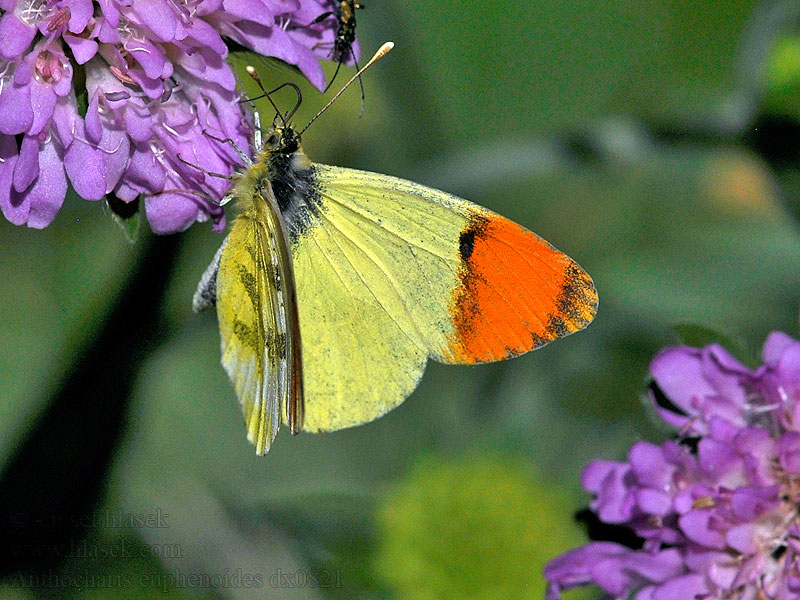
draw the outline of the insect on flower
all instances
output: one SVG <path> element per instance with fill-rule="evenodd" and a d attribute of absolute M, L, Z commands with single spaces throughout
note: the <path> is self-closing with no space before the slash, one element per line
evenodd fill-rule
<path fill-rule="evenodd" d="M 323 93 L 329 89 L 336 77 L 342 64 L 351 58 L 358 72 L 359 66 L 353 48 L 355 42 L 356 22 L 356 10 L 366 7 L 352 0 L 342 0 L 337 2 L 334 10 L 323 13 L 314 20 L 312 24 L 320 23 L 331 17 L 335 18 L 337 25 L 336 37 L 332 43 L 330 57 L 332 61 L 337 62 L 336 70 Z M 361 93 L 362 107 L 362 113 L 365 96 L 363 83 L 359 75 L 358 79 Z"/>
<path fill-rule="evenodd" d="M 222 360 L 244 411 L 248 437 L 260 455 L 267 453 L 283 420 L 293 433 L 332 431 L 372 421 L 402 403 L 416 388 L 429 358 L 449 364 L 471 364 L 512 358 L 585 327 L 594 318 L 598 299 L 591 279 L 576 263 L 530 231 L 490 211 L 450 194 L 390 176 L 313 163 L 306 157 L 300 142 L 302 134 L 365 70 L 394 46 L 387 42 L 302 130 L 296 131 L 290 121 L 300 102 L 300 91 L 290 83 L 263 94 L 272 102 L 271 94 L 289 85 L 298 93 L 298 104 L 286 115 L 279 110 L 263 142 L 257 124 L 254 144 L 260 151 L 252 163 L 239 151 L 247 170 L 232 177 L 235 186 L 225 200 L 236 199 L 240 214 L 201 280 L 192 303 L 197 312 L 216 303 L 221 337 Z M 249 74 L 261 85 L 252 67 Z"/>
<path fill-rule="evenodd" d="M 249 0 L 245 2 L 150 0 L 1 0 L 0 5 L 0 183 L 0 213 L 12 224 L 46 228 L 58 214 L 69 188 L 86 201 L 108 201 L 108 206 L 141 206 L 154 232 L 161 234 L 183 231 L 196 222 L 212 220 L 218 229 L 225 228 L 219 202 L 229 185 L 223 180 L 198 178 L 198 172 L 177 160 L 178 153 L 210 171 L 231 174 L 239 161 L 231 146 L 216 139 L 232 139 L 241 147 L 248 146 L 248 116 L 237 101 L 236 78 L 226 61 L 231 43 L 294 66 L 318 89 L 325 87 L 325 74 L 319 59 L 327 57 L 327 49 L 312 47 L 321 40 L 332 44 L 336 33 L 328 28 L 309 36 L 304 25 L 328 5 L 320 0 Z"/>

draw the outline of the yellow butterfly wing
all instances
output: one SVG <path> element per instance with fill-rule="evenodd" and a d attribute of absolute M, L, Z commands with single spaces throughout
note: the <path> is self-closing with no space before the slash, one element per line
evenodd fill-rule
<path fill-rule="evenodd" d="M 305 394 L 304 430 L 318 432 L 335 430 L 371 421 L 400 404 L 416 387 L 429 357 L 447 363 L 487 362 L 516 356 L 584 327 L 594 318 L 598 299 L 590 278 L 576 263 L 531 232 L 494 213 L 449 194 L 397 178 L 343 168 L 314 165 L 317 213 L 292 246 L 302 344 Z"/>
<path fill-rule="evenodd" d="M 282 419 L 284 407 L 291 407 L 296 400 L 303 373 L 296 366 L 299 350 L 295 343 L 295 325 L 292 320 L 294 308 L 294 288 L 290 261 L 283 226 L 277 213 L 270 188 L 264 190 L 264 202 L 255 202 L 237 218 L 222 248 L 216 280 L 216 302 L 221 337 L 222 363 L 233 384 L 244 413 L 248 437 L 262 456 L 267 452 L 276 436 Z"/>

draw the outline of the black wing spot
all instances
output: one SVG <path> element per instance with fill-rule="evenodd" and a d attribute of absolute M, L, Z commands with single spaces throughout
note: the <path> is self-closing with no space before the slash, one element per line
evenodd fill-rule
<path fill-rule="evenodd" d="M 257 353 L 260 351 L 258 340 L 256 332 L 240 320 L 236 319 L 233 324 L 233 333 L 243 344 Z"/>
<path fill-rule="evenodd" d="M 459 242 L 461 259 L 465 261 L 469 260 L 474 250 L 475 238 L 476 233 L 475 230 L 471 228 L 461 233 Z"/>
<path fill-rule="evenodd" d="M 240 264 L 239 266 L 239 276 L 253 307 L 257 310 L 260 305 L 260 300 L 258 290 L 258 285 L 256 277 L 247 270 L 245 266 Z"/>

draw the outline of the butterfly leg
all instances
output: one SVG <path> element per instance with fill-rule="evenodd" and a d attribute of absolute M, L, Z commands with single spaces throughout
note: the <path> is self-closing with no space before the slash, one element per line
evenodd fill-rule
<path fill-rule="evenodd" d="M 241 160 L 246 168 L 249 168 L 253 163 L 249 156 L 247 156 L 243 150 L 239 147 L 233 139 L 229 138 L 219 138 L 205 131 L 204 130 L 203 134 L 212 139 L 221 143 L 226 143 L 230 144 Z"/>
<path fill-rule="evenodd" d="M 192 167 L 205 174 L 209 176 L 230 180 L 234 180 L 238 178 L 238 175 L 228 175 L 210 171 L 200 166 L 190 162 L 182 158 L 180 154 L 177 154 L 177 158 L 182 162 L 187 165 Z"/>
<path fill-rule="evenodd" d="M 260 116 L 258 111 L 253 104 L 252 111 L 254 120 L 253 143 L 254 151 L 259 152 L 262 148 L 262 134 Z"/>

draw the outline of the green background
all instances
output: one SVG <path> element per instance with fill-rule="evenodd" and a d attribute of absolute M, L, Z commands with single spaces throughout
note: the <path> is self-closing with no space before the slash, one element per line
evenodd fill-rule
<path fill-rule="evenodd" d="M 589 329 L 515 360 L 472 368 L 430 364 L 418 390 L 399 408 L 372 424 L 328 435 L 280 435 L 268 456 L 258 459 L 246 439 L 240 411 L 219 360 L 218 333 L 214 313 L 194 315 L 190 307 L 194 286 L 223 238 L 201 223 L 167 243 L 179 245 L 174 261 L 153 262 L 153 237 L 144 225 L 133 247 L 102 204 L 69 198 L 53 224 L 42 232 L 0 224 L 0 473 L 5 473 L 36 442 L 39 453 L 53 457 L 29 477 L 31 498 L 59 477 L 69 486 L 75 448 L 54 437 L 30 438 L 56 404 L 66 382 L 105 331 L 120 348 L 127 344 L 106 330 L 113 308 L 134 297 L 147 332 L 114 362 L 97 363 L 125 392 L 88 398 L 96 415 L 119 412 L 120 434 L 106 450 L 109 460 L 98 476 L 90 526 L 75 533 L 75 547 L 36 576 L 85 577 L 84 585 L 60 586 L 55 597 L 92 598 L 540 598 L 543 591 L 542 564 L 586 539 L 573 514 L 590 501 L 578 482 L 583 464 L 595 457 L 623 460 L 632 441 L 666 439 L 672 432 L 658 424 L 643 397 L 649 361 L 661 347 L 679 342 L 675 325 L 696 324 L 730 335 L 751 359 L 770 330 L 797 333 L 800 290 L 800 236 L 793 216 L 798 197 L 800 94 L 800 46 L 793 3 L 740 1 L 584 2 L 575 0 L 515 2 L 409 0 L 371 3 L 357 17 L 363 58 L 390 38 L 397 48 L 365 75 L 366 111 L 360 119 L 358 91 L 351 90 L 303 136 L 311 160 L 393 174 L 456 193 L 522 223 L 577 260 L 592 275 L 600 296 L 600 311 Z M 142 260 L 167 273 L 166 295 L 137 293 L 133 274 Z M 10 572 L 0 587 L 0 597 L 53 597 L 53 592 Z M 111 527 L 108 516 L 162 516 L 162 526 Z M 326 99 L 306 86 L 298 123 L 304 123 Z M 287 70 L 265 70 L 269 83 L 291 77 Z M 219 584 L 208 588 L 187 577 L 203 573 Z M 260 576 L 262 587 L 249 586 L 235 577 Z M 353 72 L 343 66 L 339 84 Z"/>

